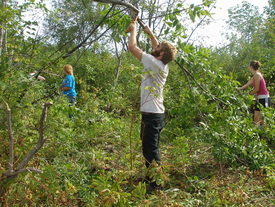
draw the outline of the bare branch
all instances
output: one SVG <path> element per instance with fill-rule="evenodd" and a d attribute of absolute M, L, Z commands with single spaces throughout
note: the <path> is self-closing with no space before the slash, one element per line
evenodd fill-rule
<path fill-rule="evenodd" d="M 53 104 L 52 102 L 46 103 L 44 103 L 44 108 L 42 113 L 41 116 L 39 124 L 39 136 L 38 141 L 36 145 L 23 160 L 14 171 L 13 166 L 13 161 L 14 163 L 13 153 L 13 139 L 11 127 L 11 111 L 7 103 L 3 100 L 5 102 L 7 111 L 8 126 L 10 142 L 10 159 L 9 164 L 10 164 L 9 168 L 6 172 L 1 175 L 0 180 L 0 202 L 2 198 L 2 197 L 12 183 L 11 181 L 15 179 L 19 174 L 25 172 L 29 172 L 42 173 L 42 171 L 34 168 L 24 168 L 24 167 L 33 157 L 37 152 L 43 146 L 46 141 L 46 139 L 44 139 L 44 123 L 46 119 L 49 107 Z"/>
<path fill-rule="evenodd" d="M 8 134 L 9 136 L 9 171 L 12 171 L 13 170 L 14 158 L 14 153 L 13 148 L 14 144 L 13 137 L 12 127 L 11 116 L 11 109 L 9 107 L 8 103 L 1 97 L 6 106 L 7 123 Z"/>
<path fill-rule="evenodd" d="M 44 138 L 44 123 L 46 119 L 49 107 L 54 103 L 50 102 L 47 102 L 49 103 L 44 103 L 44 107 L 43 111 L 41 115 L 39 126 L 39 137 L 38 141 L 36 145 L 22 161 L 18 166 L 16 169 L 16 171 L 18 171 L 24 168 L 24 167 L 42 147 L 47 140 L 45 139 Z"/>
<path fill-rule="evenodd" d="M 102 3 L 114 4 L 119 5 L 125 6 L 131 9 L 137 13 L 139 13 L 139 11 L 136 7 L 129 3 L 125 1 L 117 0 L 94 0 L 94 1 Z"/>
<path fill-rule="evenodd" d="M 35 168 L 23 168 L 25 169 L 21 169 L 17 171 L 10 171 L 3 173 L 3 177 L 2 175 L 3 179 L 5 177 L 11 177 L 16 176 L 21 173 L 28 172 L 42 173 L 43 171 L 40 170 Z"/>
<path fill-rule="evenodd" d="M 76 50 L 83 46 L 86 42 L 98 28 L 103 22 L 104 22 L 108 15 L 111 11 L 113 9 L 114 5 L 113 5 L 108 12 L 100 22 L 91 32 L 84 40 L 69 52 L 65 55 L 62 58 L 64 59 L 68 57 L 73 54 Z"/>

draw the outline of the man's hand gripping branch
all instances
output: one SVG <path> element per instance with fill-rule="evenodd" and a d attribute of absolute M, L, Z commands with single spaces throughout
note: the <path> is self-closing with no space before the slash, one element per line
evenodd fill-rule
<path fill-rule="evenodd" d="M 153 33 L 147 25 L 143 30 L 144 30 L 144 32 L 148 34 L 151 40 L 152 46 L 152 48 L 154 48 L 158 46 L 159 44 L 158 40 L 156 38 Z"/>
<path fill-rule="evenodd" d="M 142 55 L 143 51 L 137 46 L 137 21 L 136 19 L 130 23 L 129 27 L 130 33 L 131 31 L 128 44 L 128 48 L 130 52 L 140 60 L 142 59 Z M 158 40 L 155 37 L 153 33 L 148 26 L 144 26 L 146 27 L 143 29 L 145 33 L 147 33 L 150 37 L 152 45 L 152 48 L 154 48 L 158 46 L 159 44 Z"/>

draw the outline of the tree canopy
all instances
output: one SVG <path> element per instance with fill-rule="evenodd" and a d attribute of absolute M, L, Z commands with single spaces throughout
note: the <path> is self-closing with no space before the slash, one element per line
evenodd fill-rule
<path fill-rule="evenodd" d="M 203 0 L 196 5 L 184 0 L 150 0 L 128 1 L 140 11 L 138 15 L 155 33 L 158 40 L 170 40 L 178 49 L 177 59 L 169 65 L 170 70 L 165 89 L 166 125 L 162 133 L 161 147 L 163 167 L 153 166 L 147 172 L 144 167 L 139 138 L 140 119 L 139 112 L 139 88 L 142 66 L 127 50 L 128 35 L 125 31 L 132 20 L 132 11 L 124 6 L 85 0 L 53 0 L 50 5 L 44 1 L 9 1 L 3 0 L 1 4 L 0 21 L 0 67 L 0 138 L 2 145 L 0 156 L 0 198 L 3 206 L 34 206 L 42 204 L 48 206 L 207 206 L 242 205 L 251 206 L 261 201 L 263 206 L 271 206 L 274 186 L 274 107 L 261 109 L 267 125 L 257 128 L 252 121 L 251 106 L 254 102 L 253 98 L 246 93 L 237 92 L 236 88 L 248 81 L 250 75 L 247 70 L 248 63 L 255 59 L 262 63 L 262 70 L 272 99 L 274 99 L 275 43 L 274 0 L 270 0 L 262 15 L 257 7 L 245 1 L 229 10 L 228 33 L 227 31 L 228 44 L 210 48 L 190 42 L 190 37 L 200 25 L 196 22 L 204 22 L 211 17 L 211 10 L 215 2 L 211 0 Z M 65 98 L 60 95 L 59 87 L 63 79 L 62 68 L 66 64 L 73 65 L 77 86 L 77 103 L 75 107 L 69 107 Z M 164 191 L 150 195 L 146 195 L 144 180 L 148 175 L 166 187 Z M 139 26 L 138 37 L 138 46 L 147 53 L 151 51 L 150 39 Z M 34 11 L 32 19 L 26 15 L 29 10 Z M 44 82 L 35 79 L 40 75 L 46 78 Z M 74 113 L 73 121 L 67 116 Z"/>

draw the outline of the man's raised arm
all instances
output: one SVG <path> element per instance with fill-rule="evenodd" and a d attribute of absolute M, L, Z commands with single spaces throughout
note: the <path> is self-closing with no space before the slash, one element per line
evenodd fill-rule
<path fill-rule="evenodd" d="M 129 27 L 131 31 L 130 37 L 129 38 L 128 47 L 129 51 L 141 61 L 142 57 L 142 55 L 143 51 L 137 46 L 137 36 L 136 25 L 136 21 L 134 21 L 130 23 Z"/>
<path fill-rule="evenodd" d="M 154 48 L 159 45 L 159 43 L 157 39 L 156 38 L 153 33 L 147 25 L 144 29 L 144 32 L 148 34 L 150 37 L 152 45 L 152 48 Z"/>

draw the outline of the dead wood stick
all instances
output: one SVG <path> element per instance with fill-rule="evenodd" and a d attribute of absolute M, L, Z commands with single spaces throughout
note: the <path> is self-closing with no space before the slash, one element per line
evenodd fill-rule
<path fill-rule="evenodd" d="M 135 17 L 140 11 L 139 10 L 139 9 L 132 4 L 125 1 L 119 0 L 93 0 L 93 1 L 101 3 L 106 3 L 114 5 L 119 5 L 124 6 L 132 10 L 134 14 Z M 142 20 L 138 18 L 137 19 L 138 23 L 140 24 L 142 28 L 145 28 L 146 26 Z"/>
<path fill-rule="evenodd" d="M 136 7 L 129 3 L 125 1 L 117 0 L 94 0 L 94 1 L 102 3 L 106 3 L 110 4 L 119 5 L 125 6 L 133 10 L 134 12 L 139 13 L 139 11 Z"/>

